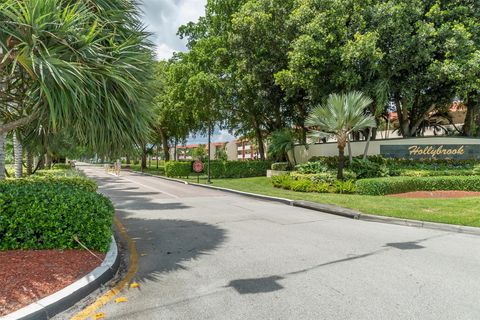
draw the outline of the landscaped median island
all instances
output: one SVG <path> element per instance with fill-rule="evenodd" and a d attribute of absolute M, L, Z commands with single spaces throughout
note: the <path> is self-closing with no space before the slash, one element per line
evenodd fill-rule
<path fill-rule="evenodd" d="M 269 178 L 265 177 L 265 167 L 262 175 L 256 172 L 257 177 L 243 178 L 230 172 L 222 171 L 224 176 L 232 175 L 236 178 L 216 178 L 212 185 L 247 192 L 295 200 L 303 200 L 340 206 L 357 210 L 369 214 L 451 224 L 480 227 L 480 188 L 480 163 L 475 160 L 428 160 L 418 161 L 402 159 L 387 159 L 380 156 L 371 156 L 366 159 L 359 157 L 353 158 L 351 163 L 347 159 L 344 180 L 337 180 L 336 175 L 338 157 L 314 157 L 309 162 L 295 166 L 294 170 Z M 176 168 L 183 168 L 170 175 L 188 182 L 196 183 L 198 178 L 191 171 L 191 162 L 172 162 Z M 272 163 L 271 168 L 275 170 L 285 170 L 292 166 L 287 163 Z M 206 177 L 203 173 L 198 179 L 199 183 L 206 183 Z M 255 161 L 245 161 L 242 166 L 246 167 L 254 165 Z M 418 196 L 406 192 L 424 191 Z M 402 197 L 391 197 L 395 194 L 402 194 Z M 462 192 L 443 192 L 452 190 Z"/>
<path fill-rule="evenodd" d="M 109 199 L 96 192 L 97 184 L 76 171 L 68 169 L 40 171 L 28 178 L 0 181 L 0 275 L 0 316 L 9 313 L 55 292 L 84 276 L 101 264 L 110 245 L 112 233 L 113 207 Z"/>

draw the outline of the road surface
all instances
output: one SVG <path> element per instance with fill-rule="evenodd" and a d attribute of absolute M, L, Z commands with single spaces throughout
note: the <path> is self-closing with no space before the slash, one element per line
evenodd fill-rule
<path fill-rule="evenodd" d="M 117 208 L 117 215 L 135 241 L 139 256 L 139 268 L 134 280 L 140 284 L 139 288 L 126 290 L 121 294 L 129 299 L 123 303 L 110 302 L 97 311 L 106 313 L 106 319 L 380 319 L 480 319 L 480 237 L 476 236 L 354 220 L 271 202 L 263 201 L 131 173 L 123 172 L 121 178 L 106 174 L 101 168 L 85 167 L 85 172 L 98 181 L 101 191 L 111 198 Z"/>

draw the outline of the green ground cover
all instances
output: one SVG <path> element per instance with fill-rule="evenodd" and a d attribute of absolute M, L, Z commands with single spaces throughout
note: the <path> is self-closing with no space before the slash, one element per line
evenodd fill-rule
<path fill-rule="evenodd" d="M 38 171 L 35 175 L 20 179 L 7 179 L 0 182 L 0 250 L 19 249 L 65 249 L 82 248 L 80 242 L 89 249 L 107 252 L 111 240 L 114 209 L 109 199 L 96 192 L 97 184 L 78 171 L 64 168 Z"/>
<path fill-rule="evenodd" d="M 374 196 L 320 193 L 306 193 L 274 188 L 269 178 L 263 177 L 254 177 L 256 178 L 232 179 L 219 179 L 213 181 L 213 185 L 226 188 L 265 195 L 285 198 L 295 200 L 304 200 L 327 204 L 335 205 L 358 210 L 364 213 L 377 215 L 451 224 L 480 227 L 480 197 L 476 197 L 456 199 L 412 199 L 394 198 L 386 196 Z M 200 183 L 206 183 L 206 179 L 202 177 Z M 189 179 L 190 182 L 196 182 L 196 179 Z"/>

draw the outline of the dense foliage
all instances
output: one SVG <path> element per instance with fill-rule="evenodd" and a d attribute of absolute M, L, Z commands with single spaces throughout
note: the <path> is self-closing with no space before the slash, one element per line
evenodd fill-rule
<path fill-rule="evenodd" d="M 331 180 L 326 177 L 323 179 L 307 178 L 303 177 L 301 178 L 288 175 L 282 175 L 278 176 L 272 176 L 272 183 L 274 187 L 290 190 L 300 192 L 307 192 L 330 193 L 338 193 L 351 194 L 356 192 L 356 188 L 354 180 L 347 180 L 345 181 L 337 180 L 333 177 Z"/>
<path fill-rule="evenodd" d="M 359 180 L 356 182 L 357 192 L 364 195 L 382 195 L 415 191 L 455 190 L 466 191 L 480 191 L 480 176 L 440 176 L 438 177 L 396 177 L 376 178 Z"/>
<path fill-rule="evenodd" d="M 268 169 L 270 170 L 271 162 L 267 161 L 211 161 L 210 166 L 211 178 L 241 178 L 250 177 L 265 176 Z M 197 175 L 193 171 L 191 162 L 167 162 L 165 167 L 166 169 L 166 176 L 171 177 L 185 177 Z M 205 163 L 204 172 L 205 174 L 208 169 L 208 163 Z"/>
<path fill-rule="evenodd" d="M 110 200 L 96 192 L 96 185 L 87 179 L 66 177 L 62 178 L 54 177 L 48 177 L 41 179 L 9 180 L 0 183 L 0 249 L 59 249 L 82 248 L 75 239 L 77 239 L 89 249 L 106 252 L 111 241 L 112 229 L 112 222 L 114 210 Z"/>
<path fill-rule="evenodd" d="M 149 106 L 149 83 L 152 73 L 153 56 L 148 36 L 140 22 L 138 8 L 133 2 L 124 0 L 75 1 L 41 0 L 5 0 L 0 2 L 0 78 L 0 169 L 0 179 L 3 175 L 3 140 L 8 133 L 14 130 L 19 142 L 28 147 L 29 159 L 35 154 L 53 156 L 57 152 L 75 152 L 79 145 L 100 154 L 113 155 L 132 148 L 135 141 L 147 136 L 151 114 Z"/>
<path fill-rule="evenodd" d="M 380 156 L 370 156 L 365 159 L 358 157 L 353 158 L 351 162 L 347 162 L 348 169 L 344 174 L 344 181 L 351 181 L 355 186 L 346 190 L 350 192 L 356 191 L 361 194 L 378 195 L 420 190 L 470 190 L 477 191 L 478 187 L 477 181 L 480 177 L 480 163 L 476 160 L 456 160 L 434 159 L 423 161 L 417 161 L 402 159 L 387 159 Z M 342 181 L 336 179 L 335 169 L 337 157 L 315 157 L 309 162 L 296 166 L 296 170 L 280 177 L 272 177 L 272 183 L 276 187 L 306 192 L 336 192 L 335 185 L 343 186 Z M 453 185 L 459 180 L 458 186 Z"/>

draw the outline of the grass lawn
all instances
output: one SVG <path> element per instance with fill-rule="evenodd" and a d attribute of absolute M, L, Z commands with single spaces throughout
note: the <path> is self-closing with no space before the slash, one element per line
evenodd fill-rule
<path fill-rule="evenodd" d="M 364 213 L 425 221 L 437 222 L 469 226 L 480 227 L 480 197 L 476 197 L 455 199 L 402 199 L 383 196 L 372 196 L 333 194 L 305 193 L 297 192 L 275 188 L 271 184 L 270 179 L 263 177 L 255 178 L 231 179 L 219 179 L 213 180 L 213 185 L 238 190 L 254 193 L 285 198 L 295 200 L 306 200 L 316 202 L 341 206 L 358 210 Z M 191 182 L 196 182 L 196 179 L 191 178 L 187 180 Z M 202 178 L 200 182 L 205 183 L 206 179 Z"/>
<path fill-rule="evenodd" d="M 474 197 L 454 199 L 407 199 L 378 196 L 351 195 L 337 194 L 304 193 L 274 188 L 271 183 L 269 178 L 263 177 L 256 177 L 254 178 L 230 179 L 212 179 L 212 185 L 231 189 L 294 200 L 304 200 L 321 203 L 336 205 L 357 210 L 367 214 L 396 217 L 400 218 L 469 226 L 480 227 L 480 197 Z M 197 182 L 197 177 L 191 177 L 183 180 L 195 183 Z M 206 183 L 206 176 L 200 176 L 200 183 Z"/>

